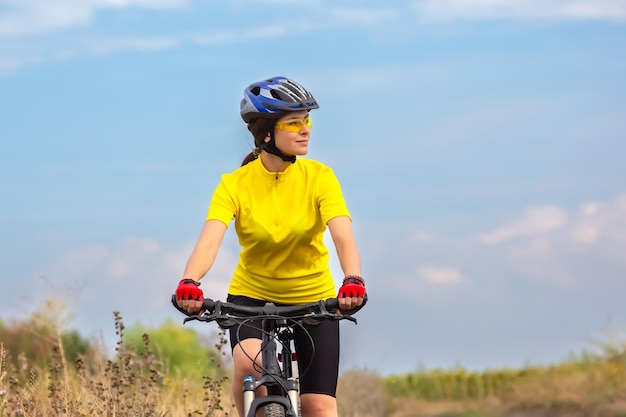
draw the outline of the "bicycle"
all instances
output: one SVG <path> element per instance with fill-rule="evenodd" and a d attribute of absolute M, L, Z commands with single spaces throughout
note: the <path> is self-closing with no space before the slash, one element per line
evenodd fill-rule
<path fill-rule="evenodd" d="M 265 417 L 299 417 L 299 390 L 298 378 L 294 376 L 292 359 L 296 350 L 292 347 L 294 327 L 304 324 L 313 324 L 322 320 L 348 320 L 356 323 L 356 319 L 351 316 L 337 314 L 340 305 L 335 297 L 326 300 L 295 306 L 276 305 L 269 302 L 260 307 L 241 306 L 226 302 L 204 299 L 200 314 L 188 316 L 183 323 L 193 320 L 208 322 L 216 321 L 221 328 L 226 329 L 236 326 L 243 326 L 253 319 L 261 319 L 262 334 L 261 347 L 261 377 L 257 380 L 251 376 L 245 377 L 242 383 L 244 402 L 244 417 L 255 417 L 258 410 L 264 407 Z M 264 385 L 268 392 L 267 396 L 255 398 L 255 390 Z M 257 356 L 248 356 L 254 363 Z M 277 345 L 281 345 L 281 352 L 278 352 Z M 176 305 L 175 295 L 171 301 Z M 302 373 L 306 373 L 308 366 Z"/>

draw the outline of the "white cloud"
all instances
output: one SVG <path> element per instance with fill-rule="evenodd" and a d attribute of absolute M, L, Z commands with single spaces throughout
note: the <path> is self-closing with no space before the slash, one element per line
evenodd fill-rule
<path fill-rule="evenodd" d="M 180 9 L 189 6 L 193 0 L 57 0 L 53 2 L 44 2 L 36 0 L 5 0 L 7 11 L 0 18 L 0 37 L 15 37 L 36 35 L 57 30 L 89 26 L 93 23 L 98 12 L 105 9 L 138 8 L 160 10 Z M 352 9 L 332 7 L 317 7 L 309 4 L 308 18 L 289 15 L 290 9 L 285 9 L 285 14 L 289 19 L 282 19 L 273 14 L 274 19 L 261 19 L 264 23 L 260 25 L 246 25 L 242 27 L 220 25 L 221 29 L 209 32 L 189 33 L 179 33 L 170 37 L 180 42 L 185 41 L 201 44 L 217 44 L 272 38 L 289 35 L 299 32 L 319 31 L 326 27 L 367 26 L 383 24 L 396 19 L 401 13 L 393 9 Z M 292 2 L 293 6 L 301 10 L 301 3 Z M 163 35 L 155 34 L 154 38 L 163 39 Z M 216 8 L 213 12 L 217 14 L 223 12 Z M 143 39 L 145 43 L 149 40 L 149 36 Z"/>
<path fill-rule="evenodd" d="M 599 212 L 599 211 L 603 206 L 602 204 L 595 202 L 591 203 L 589 203 L 582 205 L 580 211 L 581 215 L 586 216 L 590 216 L 594 215 Z"/>
<path fill-rule="evenodd" d="M 182 315 L 170 305 L 170 296 L 174 291 L 193 247 L 193 242 L 176 245 L 165 245 L 157 240 L 144 238 L 127 238 L 112 244 L 80 248 L 67 252 L 40 274 L 52 289 L 66 301 L 74 317 L 72 325 L 87 335 L 103 332 L 106 345 L 113 346 L 116 337 L 113 333 L 112 313 L 119 310 L 126 324 L 138 322 L 150 326 L 158 326 L 167 319 L 182 320 Z M 225 299 L 229 282 L 237 261 L 237 254 L 223 246 L 212 268 L 202 281 L 201 288 L 207 298 Z"/>
<path fill-rule="evenodd" d="M 501 227 L 490 233 L 480 236 L 479 241 L 493 247 L 490 251 L 494 256 L 503 260 L 518 273 L 529 278 L 551 281 L 564 286 L 581 286 L 613 283 L 626 273 L 626 262 L 623 255 L 626 250 L 626 193 L 618 196 L 612 201 L 603 203 L 593 202 L 582 204 L 578 209 L 567 211 L 563 208 L 551 206 L 527 209 L 519 219 Z"/>
<path fill-rule="evenodd" d="M 269 24 L 262 28 L 253 29 L 247 33 L 245 28 L 233 28 L 233 33 L 199 34 L 197 38 L 211 44 L 217 34 L 218 43 L 232 38 L 234 33 L 243 33 L 243 37 L 247 38 L 254 33 L 262 37 L 274 37 L 301 31 L 321 30 L 325 27 L 339 27 L 360 26 L 376 27 L 383 25 L 391 27 L 412 23 L 413 16 L 409 9 L 416 11 L 420 21 L 433 22 L 459 19 L 474 20 L 497 19 L 578 19 L 626 20 L 626 3 L 621 0 L 552 0 L 548 1 L 534 0 L 416 0 L 411 3 L 400 4 L 393 7 L 347 7 L 328 2 L 321 2 L 308 5 L 308 12 L 314 17 L 309 21 L 295 21 L 292 15 L 286 24 Z M 3 13 L 0 17 L 0 37 L 12 37 L 36 35 L 58 30 L 88 26 L 92 24 L 98 12 L 106 9 L 139 8 L 157 10 L 181 9 L 191 5 L 194 0 L 56 0 L 52 2 L 36 0 L 4 0 Z M 301 7 L 300 2 L 285 2 L 285 7 Z M 292 9 L 285 9 L 285 13 L 290 13 Z M 162 38 L 157 33 L 154 38 Z M 173 38 L 178 38 L 186 35 L 178 35 Z"/>
<path fill-rule="evenodd" d="M 92 2 L 95 6 L 104 7 L 140 7 L 152 9 L 167 9 L 175 7 L 181 7 L 188 4 L 188 0 L 92 0 Z"/>
<path fill-rule="evenodd" d="M 456 284 L 462 281 L 463 276 L 458 269 L 451 267 L 445 267 L 430 265 L 422 265 L 417 268 L 417 273 L 419 278 L 433 284 L 444 285 L 451 285 Z"/>
<path fill-rule="evenodd" d="M 531 207 L 526 209 L 520 218 L 493 231 L 481 236 L 480 239 L 483 243 L 491 244 L 495 244 L 519 237 L 526 236 L 534 236 L 540 234 L 546 234 L 554 231 L 564 226 L 567 220 L 567 213 L 564 209 L 554 206 L 543 206 L 541 207 Z"/>
<path fill-rule="evenodd" d="M 599 232 L 598 228 L 592 225 L 588 224 L 581 224 L 574 227 L 571 233 L 572 240 L 576 243 L 586 244 L 590 244 L 596 241 L 599 236 Z"/>
<path fill-rule="evenodd" d="M 524 208 L 517 218 L 495 227 L 491 231 L 467 236 L 438 235 L 420 229 L 407 236 L 406 248 L 401 248 L 390 242 L 390 249 L 375 259 L 368 259 L 370 265 L 383 265 L 382 271 L 373 271 L 372 275 L 388 276 L 389 280 L 380 291 L 393 292 L 411 298 L 425 298 L 434 294 L 438 297 L 456 297 L 460 293 L 448 291 L 441 294 L 441 288 L 459 288 L 479 294 L 488 293 L 497 298 L 505 295 L 499 293 L 516 281 L 532 281 L 543 288 L 555 288 L 582 289 L 601 292 L 603 288 L 621 288 L 626 269 L 626 193 L 604 202 L 590 201 L 573 208 L 550 205 Z M 408 267 L 406 259 L 414 260 L 418 267 Z"/>
<path fill-rule="evenodd" d="M 187 4 L 188 0 L 59 0 L 51 1 L 29 0 L 4 0 L 4 11 L 0 19 L 0 37 L 13 36 L 20 36 L 38 34 L 53 30 L 78 27 L 87 25 L 91 23 L 98 9 L 113 8 L 136 7 L 150 9 L 167 9 L 183 7 Z"/>
<path fill-rule="evenodd" d="M 304 20 L 296 22 L 288 21 L 242 29 L 225 29 L 205 31 L 194 31 L 169 35 L 123 36 L 96 36 L 88 34 L 79 37 L 65 38 L 58 44 L 48 45 L 45 40 L 34 38 L 15 39 L 11 48 L 0 49 L 0 71 L 11 72 L 30 65 L 51 61 L 61 61 L 82 56 L 102 56 L 122 52 L 147 52 L 171 49 L 192 45 L 208 46 L 240 43 L 250 41 L 279 38 L 289 33 L 314 31 L 319 30 L 319 25 L 313 22 Z M 12 18 L 4 19 L 0 18 L 0 37 L 32 34 L 76 25 L 72 24 L 64 25 L 57 19 L 55 25 L 46 25 L 30 28 L 28 24 L 24 24 Z M 18 28 L 20 32 L 10 29 L 13 25 Z M 31 23 L 35 24 L 38 18 L 34 18 Z M 25 20 L 32 20 L 29 16 Z M 89 21 L 91 17 L 84 22 Z"/>
<path fill-rule="evenodd" d="M 540 237 L 538 238 L 534 237 L 520 243 L 508 249 L 508 253 L 512 258 L 519 259 L 531 259 L 536 260 L 542 258 L 546 258 L 552 254 L 552 244 L 550 240 L 544 237 Z"/>
<path fill-rule="evenodd" d="M 142 239 L 130 238 L 120 242 L 114 247 L 96 246 L 72 250 L 61 256 L 51 269 L 52 275 L 60 277 L 89 277 L 95 274 L 109 280 L 137 279 L 140 270 L 160 256 L 162 249 L 156 241 L 149 239 Z"/>
<path fill-rule="evenodd" d="M 193 242 L 176 245 L 165 245 L 157 240 L 145 238 L 127 238 L 112 244 L 91 246 L 68 251 L 40 273 L 45 284 L 54 291 L 54 295 L 61 297 L 74 318 L 69 324 L 88 336 L 97 335 L 104 338 L 105 345 L 112 347 L 117 339 L 113 331 L 113 311 L 120 312 L 126 325 L 138 322 L 150 326 L 158 326 L 167 319 L 182 320 L 182 315 L 171 306 L 170 298 L 175 289 L 193 247 Z M 211 270 L 202 281 L 201 288 L 207 298 L 222 299 L 226 297 L 228 285 L 237 260 L 237 254 L 223 246 Z M 40 296 L 51 296 L 41 291 Z"/>
<path fill-rule="evenodd" d="M 112 53 L 124 51 L 151 51 L 169 49 L 180 46 L 182 42 L 178 39 L 171 37 L 127 37 L 123 38 L 114 38 L 92 39 L 83 48 L 93 55 L 106 55 Z"/>
<path fill-rule="evenodd" d="M 305 5 L 292 1 L 285 1 L 279 14 L 273 13 L 270 19 L 259 19 L 261 24 L 246 24 L 244 18 L 239 28 L 236 19 L 223 20 L 218 29 L 210 30 L 191 28 L 186 32 L 166 33 L 162 31 L 140 36 L 126 30 L 126 35 L 115 37 L 108 34 L 106 28 L 99 30 L 99 37 L 94 36 L 89 29 L 94 23 L 99 12 L 109 9 L 137 8 L 157 10 L 190 9 L 184 13 L 190 13 L 194 0 L 57 0 L 52 2 L 36 0 L 0 0 L 4 4 L 0 18 L 0 38 L 14 39 L 11 49 L 0 49 L 0 71 L 8 72 L 41 62 L 56 61 L 91 54 L 99 55 L 125 51 L 151 51 L 183 47 L 187 45 L 214 45 L 280 38 L 298 33 L 317 32 L 333 29 L 367 28 L 378 36 L 386 36 L 395 31 L 404 32 L 403 28 L 414 28 L 416 16 L 421 22 L 435 23 L 458 19 L 474 20 L 495 19 L 580 19 L 626 20 L 626 4 L 621 0 L 554 0 L 550 1 L 528 0 L 421 0 L 401 2 L 393 7 L 381 2 L 357 7 L 338 6 L 335 2 L 326 1 L 312 2 Z M 61 36 L 45 37 L 40 36 L 75 28 L 82 28 L 80 36 L 65 37 Z M 249 6 L 242 2 L 239 6 L 215 5 L 211 12 L 218 16 L 226 12 L 218 7 L 229 8 L 231 12 Z M 349 85 L 364 83 L 357 77 L 350 76 Z M 441 79 L 441 75 L 436 74 L 433 78 Z M 394 79 L 386 76 L 379 79 Z M 306 13 L 300 11 L 307 6 Z"/>
<path fill-rule="evenodd" d="M 516 221 L 482 237 L 484 243 L 503 243 L 515 236 L 526 236 L 529 242 L 542 237 L 552 245 L 577 249 L 595 244 L 626 245 L 626 193 L 616 197 L 614 201 L 603 203 L 593 202 L 582 204 L 578 210 L 573 210 L 569 214 L 565 209 L 551 206 L 547 206 L 542 209 L 530 208 Z"/>
<path fill-rule="evenodd" d="M 109 246 L 100 245 L 73 250 L 61 256 L 44 274 L 57 283 L 69 282 L 73 283 L 80 282 L 85 289 L 85 295 L 87 299 L 103 297 L 134 299 L 138 294 L 161 305 L 165 303 L 167 293 L 173 291 L 181 275 L 192 248 L 191 244 L 175 247 L 166 247 L 154 239 L 136 238 L 128 238 Z M 208 298 L 225 298 L 228 284 L 236 263 L 236 256 L 226 249 L 222 249 L 214 265 L 201 284 Z"/>
<path fill-rule="evenodd" d="M 110 255 L 108 248 L 101 246 L 93 246 L 93 247 L 78 249 L 70 251 L 61 256 L 57 261 L 53 268 L 60 276 L 67 275 L 77 276 L 84 275 L 90 275 L 100 267 L 105 260 Z"/>
<path fill-rule="evenodd" d="M 597 229 L 598 236 L 611 241 L 621 244 L 626 244 L 626 194 L 620 194 L 613 202 L 605 203 L 595 203 L 583 206 L 581 210 L 581 214 L 577 217 L 577 224 L 587 224 Z"/>
<path fill-rule="evenodd" d="M 493 20 L 500 19 L 519 20 L 538 19 L 571 20 L 626 20 L 626 3 L 621 0 L 414 0 L 413 5 L 414 9 L 418 12 L 422 20 L 428 21 L 467 20 Z"/>

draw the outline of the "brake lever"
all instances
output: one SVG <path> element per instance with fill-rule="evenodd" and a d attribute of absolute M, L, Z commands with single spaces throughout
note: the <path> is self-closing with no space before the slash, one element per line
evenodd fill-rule
<path fill-rule="evenodd" d="M 358 320 L 350 315 L 340 314 L 336 314 L 336 311 L 327 309 L 324 301 L 318 301 L 318 305 L 320 312 L 317 316 L 321 318 L 329 317 L 335 320 L 348 320 L 354 322 L 356 325 Z M 337 311 L 341 311 L 339 308 Z"/>
<path fill-rule="evenodd" d="M 356 324 L 357 324 L 357 319 L 352 316 L 346 315 L 336 315 L 336 320 L 348 320 Z"/>
<path fill-rule="evenodd" d="M 203 320 L 200 315 L 196 314 L 195 315 L 187 316 L 187 317 L 183 319 L 183 324 L 187 323 L 187 322 L 195 320 L 202 321 L 209 321 L 207 320 Z"/>

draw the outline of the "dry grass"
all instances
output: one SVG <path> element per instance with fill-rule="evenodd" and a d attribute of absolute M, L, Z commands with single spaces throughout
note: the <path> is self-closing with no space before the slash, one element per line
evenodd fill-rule
<path fill-rule="evenodd" d="M 152 352 L 149 335 L 145 334 L 143 338 L 144 347 L 139 353 L 124 346 L 123 341 L 124 326 L 120 315 L 115 312 L 115 325 L 119 338 L 114 359 L 96 352 L 88 358 L 80 357 L 75 364 L 67 364 L 60 336 L 50 352 L 49 365 L 46 369 L 30 363 L 22 354 L 17 364 L 7 360 L 8 352 L 0 343 L 0 416 L 23 417 L 82 416 L 105 417 L 209 416 L 224 417 L 237 414 L 224 396 L 226 377 L 206 376 L 201 380 L 172 375 Z M 215 348 L 222 349 L 223 340 Z"/>
<path fill-rule="evenodd" d="M 471 411 L 481 416 L 524 415 L 544 415 L 592 417 L 626 417 L 626 343 L 620 349 L 607 348 L 602 355 L 586 355 L 582 358 L 547 367 L 529 367 L 518 370 L 498 370 L 482 372 L 468 372 L 464 369 L 422 371 L 412 374 L 388 377 L 387 382 L 396 406 L 395 417 L 411 417 L 445 415 L 459 415 Z"/>

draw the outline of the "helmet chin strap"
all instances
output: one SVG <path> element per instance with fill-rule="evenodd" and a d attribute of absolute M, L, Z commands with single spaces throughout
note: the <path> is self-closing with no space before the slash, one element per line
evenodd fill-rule
<path fill-rule="evenodd" d="M 260 148 L 271 154 L 275 155 L 279 157 L 284 161 L 292 163 L 295 163 L 297 157 L 293 155 L 286 155 L 279 150 L 276 146 L 275 143 L 274 131 L 273 128 L 270 132 L 270 140 L 267 142 L 263 142 Z"/>

